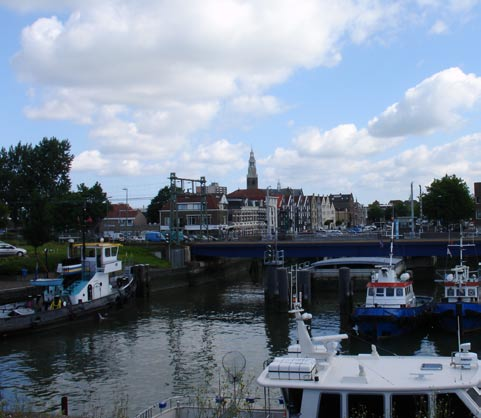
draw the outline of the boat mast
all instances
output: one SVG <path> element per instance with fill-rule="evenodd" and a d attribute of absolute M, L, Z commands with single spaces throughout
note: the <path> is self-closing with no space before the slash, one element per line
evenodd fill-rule
<path fill-rule="evenodd" d="M 394 232 L 394 219 L 392 222 L 391 228 L 391 232 L 390 249 L 390 253 L 389 266 L 392 267 L 393 253 Z"/>

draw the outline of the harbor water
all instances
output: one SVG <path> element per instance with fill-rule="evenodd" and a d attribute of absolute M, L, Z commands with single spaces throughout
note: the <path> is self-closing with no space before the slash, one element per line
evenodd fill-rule
<path fill-rule="evenodd" d="M 10 407 L 19 406 L 27 410 L 58 413 L 62 396 L 68 396 L 70 415 L 85 415 L 99 417 L 111 417 L 118 406 L 125 405 L 131 418 L 145 408 L 171 396 L 188 395 L 206 396 L 216 393 L 220 385 L 225 385 L 225 371 L 221 363 L 226 354 L 236 350 L 246 358 L 245 378 L 247 382 L 253 381 L 263 368 L 266 360 L 286 353 L 288 345 L 295 339 L 294 320 L 285 312 L 265 305 L 262 280 L 243 276 L 231 281 L 153 293 L 148 300 L 138 300 L 133 304 L 96 321 L 91 320 L 52 330 L 0 340 L 0 392 L 2 400 Z M 457 336 L 449 334 L 435 333 L 428 328 L 407 337 L 383 341 L 377 346 L 380 354 L 414 355 L 418 354 L 447 355 L 457 348 Z M 312 301 L 308 309 L 313 315 L 311 327 L 313 335 L 323 335 L 342 332 L 337 290 L 325 290 L 314 282 Z M 356 337 L 342 344 L 342 351 L 348 353 L 369 352 L 371 343 Z M 420 278 L 415 283 L 416 294 L 433 294 L 433 280 Z M 475 335 L 468 337 L 474 351 L 481 354 L 481 336 Z M 249 391 L 251 396 L 261 396 L 261 390 L 252 382 Z M 358 302 L 365 295 L 361 292 L 354 297 Z"/>

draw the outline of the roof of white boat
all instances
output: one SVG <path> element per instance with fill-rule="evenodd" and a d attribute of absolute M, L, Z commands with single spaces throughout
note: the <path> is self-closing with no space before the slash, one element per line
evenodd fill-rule
<path fill-rule="evenodd" d="M 436 390 L 447 391 L 479 385 L 481 380 L 481 367 L 479 361 L 475 361 L 478 367 L 467 368 L 455 367 L 451 365 L 451 357 L 419 356 L 381 356 L 375 354 L 362 354 L 355 356 L 336 356 L 331 358 L 329 362 L 318 362 L 314 379 L 306 380 L 291 378 L 286 378 L 286 373 L 279 379 L 269 375 L 269 368 L 266 368 L 258 378 L 258 383 L 262 386 L 282 388 L 297 388 L 334 391 L 391 392 L 400 392 L 404 391 L 425 392 L 429 390 Z M 312 358 L 304 358 L 306 364 L 312 364 Z M 302 359 L 291 357 L 295 360 Z"/>
<path fill-rule="evenodd" d="M 378 265 L 384 265 L 388 266 L 390 263 L 390 257 L 340 257 L 338 258 L 334 258 L 322 260 L 312 263 L 311 263 L 310 267 L 318 267 L 336 265 L 361 265 L 361 264 L 377 266 Z M 392 264 L 396 265 L 404 260 L 401 258 L 392 258 Z"/>

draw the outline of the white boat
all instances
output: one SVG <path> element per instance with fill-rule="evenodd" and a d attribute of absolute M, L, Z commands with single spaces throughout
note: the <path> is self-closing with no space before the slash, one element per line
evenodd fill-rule
<path fill-rule="evenodd" d="M 403 258 L 375 257 L 339 257 L 337 258 L 333 258 L 321 260 L 310 264 L 309 269 L 313 274 L 313 278 L 334 277 L 339 277 L 339 268 L 346 267 L 350 268 L 350 276 L 353 278 L 357 278 L 370 279 L 373 272 L 380 267 L 386 267 L 391 266 L 397 275 L 401 274 L 407 269 Z"/>
<path fill-rule="evenodd" d="M 135 281 L 129 269 L 123 270 L 122 261 L 118 259 L 119 244 L 98 242 L 100 243 L 73 244 L 69 246 L 68 258 L 61 263 L 56 270 L 60 275 L 56 278 L 40 278 L 31 281 L 31 285 L 39 290 L 26 302 L 0 306 L 0 337 L 15 333 L 32 331 L 43 327 L 52 326 L 82 318 L 92 314 L 98 315 L 99 312 L 116 304 L 122 303 L 135 294 Z"/>
<path fill-rule="evenodd" d="M 311 316 L 303 313 L 299 304 L 291 312 L 295 315 L 299 342 L 289 347 L 287 356 L 274 358 L 256 380 L 261 387 L 281 390 L 287 409 L 287 417 L 315 418 L 320 417 L 374 417 L 395 418 L 451 416 L 456 417 L 481 417 L 481 364 L 476 353 L 470 351 L 470 343 L 459 344 L 459 350 L 446 357 L 426 356 L 380 356 L 374 344 L 369 354 L 343 355 L 338 352 L 340 342 L 349 337 L 345 334 L 311 337 L 305 322 Z"/>
<path fill-rule="evenodd" d="M 481 279 L 479 270 L 471 270 L 469 266 L 465 264 L 463 257 L 463 252 L 470 247 L 474 247 L 474 244 L 465 244 L 463 241 L 463 235 L 461 232 L 459 244 L 452 244 L 448 246 L 448 253 L 451 254 L 451 248 L 459 247 L 459 262 L 451 270 L 444 272 L 442 281 L 436 280 L 441 283 L 443 294 L 441 298 L 435 305 L 433 313 L 434 319 L 434 323 L 438 328 L 452 332 L 460 331 L 461 333 L 481 330 Z"/>

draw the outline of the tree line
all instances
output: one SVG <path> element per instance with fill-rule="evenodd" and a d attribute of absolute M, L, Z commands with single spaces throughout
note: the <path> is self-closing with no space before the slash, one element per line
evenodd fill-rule
<path fill-rule="evenodd" d="M 446 175 L 440 179 L 434 179 L 430 186 L 426 186 L 426 192 L 421 195 L 419 200 L 413 200 L 414 217 L 419 218 L 422 210 L 422 217 L 434 221 L 445 227 L 455 224 L 460 224 L 475 218 L 475 201 L 465 181 L 455 175 Z M 369 205 L 367 214 L 369 222 L 382 222 L 390 220 L 397 217 L 402 217 L 411 216 L 411 199 L 403 201 L 392 201 L 388 207 L 383 206 L 377 200 Z"/>
<path fill-rule="evenodd" d="M 36 145 L 18 143 L 8 148 L 2 147 L 0 151 L 0 228 L 4 228 L 11 224 L 16 228 L 21 228 L 25 239 L 36 248 L 63 232 L 85 230 L 95 231 L 99 223 L 107 214 L 111 206 L 106 194 L 98 182 L 90 187 L 82 183 L 76 186 L 76 191 L 72 191 L 70 171 L 74 156 L 71 152 L 71 145 L 67 139 L 61 140 L 53 138 L 44 138 Z M 422 195 L 420 200 L 414 201 L 414 215 L 419 218 L 421 205 L 423 216 L 446 226 L 474 218 L 475 202 L 464 180 L 453 175 L 446 175 L 441 179 L 435 179 Z M 384 207 L 377 200 L 369 205 L 367 214 L 369 222 L 380 222 L 403 216 L 411 216 L 411 200 L 393 201 L 389 207 Z M 170 199 L 170 189 L 165 185 L 152 200 L 147 209 L 147 219 L 151 222 L 158 222 L 159 209 Z"/>
<path fill-rule="evenodd" d="M 0 151 L 0 227 L 4 228 L 10 225 L 21 229 L 27 242 L 37 248 L 55 236 L 65 231 L 81 229 L 85 227 L 92 230 L 107 213 L 110 205 L 106 195 L 98 182 L 89 187 L 83 183 L 76 186 L 77 190 L 72 192 L 70 170 L 74 156 L 71 152 L 71 145 L 67 139 L 61 140 L 53 138 L 44 138 L 36 145 L 19 143 L 8 148 L 2 147 Z"/>

